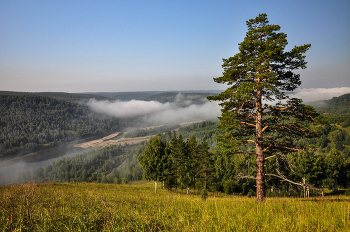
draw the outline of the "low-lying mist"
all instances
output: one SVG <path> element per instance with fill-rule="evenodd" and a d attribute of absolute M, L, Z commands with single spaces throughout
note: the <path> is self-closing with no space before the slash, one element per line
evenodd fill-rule
<path fill-rule="evenodd" d="M 200 99 L 203 104 L 193 104 L 194 97 L 185 99 L 182 94 L 178 94 L 174 102 L 163 103 L 156 101 L 143 101 L 139 100 L 123 101 L 115 100 L 117 101 L 98 101 L 94 99 L 90 99 L 87 104 L 93 111 L 115 117 L 120 118 L 127 118 L 138 117 L 145 124 L 150 124 L 155 125 L 177 123 L 188 122 L 208 119 L 216 117 L 220 115 L 220 107 L 217 102 L 210 102 L 204 98 Z"/>
<path fill-rule="evenodd" d="M 292 97 L 302 99 L 304 103 L 306 103 L 320 101 L 332 99 L 334 97 L 338 97 L 344 94 L 350 93 L 350 87 L 340 87 L 338 88 L 305 88 L 299 89 L 289 95 Z"/>
<path fill-rule="evenodd" d="M 90 99 L 87 104 L 93 111 L 115 117 L 124 119 L 137 117 L 140 122 L 138 123 L 145 125 L 156 125 L 187 122 L 209 119 L 219 116 L 221 108 L 216 101 L 210 102 L 205 98 L 199 98 L 199 96 L 192 96 L 185 98 L 182 94 L 178 94 L 173 102 L 162 103 L 158 101 L 144 101 L 140 100 L 120 101 L 99 101 L 94 99 Z M 289 94 L 290 97 L 302 99 L 305 104 L 317 101 L 327 100 L 350 92 L 350 87 L 341 87 L 339 88 L 303 88 Z M 197 104 L 194 104 L 195 100 Z M 203 104 L 198 104 L 199 102 Z"/>

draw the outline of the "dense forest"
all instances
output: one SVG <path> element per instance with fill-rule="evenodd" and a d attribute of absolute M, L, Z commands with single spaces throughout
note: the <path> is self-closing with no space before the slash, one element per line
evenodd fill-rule
<path fill-rule="evenodd" d="M 47 147 L 53 146 L 66 141 L 71 141 L 77 138 L 84 138 L 84 137 L 118 130 L 121 126 L 119 120 L 95 113 L 94 113 L 85 105 L 38 95 L 22 94 L 0 94 L 0 124 L 1 128 L 0 135 L 0 157 L 5 158 L 13 156 L 19 153 L 23 154 Z"/>
<path fill-rule="evenodd" d="M 48 164 L 45 168 L 38 168 L 32 171 L 24 172 L 20 173 L 11 180 L 8 180 L 8 183 L 43 182 L 90 182 L 113 183 L 121 184 L 122 183 L 129 183 L 130 181 L 142 179 L 142 170 L 137 161 L 137 157 L 141 154 L 145 147 L 145 144 L 129 145 L 127 144 L 123 146 L 119 145 L 114 145 L 93 150 L 67 158 L 64 158 L 56 161 L 52 164 Z"/>
<path fill-rule="evenodd" d="M 84 138 L 98 135 L 102 135 L 114 131 L 121 131 L 128 127 L 137 125 L 137 118 L 119 119 L 96 113 L 91 110 L 85 103 L 89 100 L 93 98 L 97 100 L 124 100 L 137 99 L 147 101 L 153 100 L 163 102 L 165 101 L 176 102 L 183 105 L 189 100 L 193 103 L 203 103 L 204 97 L 209 95 L 209 93 L 182 93 L 181 97 L 177 97 L 179 93 L 175 92 L 139 92 L 82 94 L 84 93 L 56 93 L 46 92 L 32 93 L 20 92 L 0 91 L 0 125 L 2 129 L 0 133 L 0 158 L 4 159 L 19 155 L 24 155 L 42 149 L 80 138 Z M 132 133 L 127 136 L 134 136 Z"/>
<path fill-rule="evenodd" d="M 198 190 L 222 191 L 230 194 L 255 195 L 255 180 L 243 177 L 254 176 L 255 168 L 253 156 L 236 155 L 232 156 L 223 155 L 217 145 L 216 137 L 224 132 L 217 128 L 217 120 L 191 124 L 187 126 L 171 125 L 132 131 L 126 135 L 130 137 L 135 137 L 158 134 L 157 141 L 144 142 L 139 144 L 112 146 L 97 149 L 69 158 L 56 161 L 52 164 L 16 176 L 11 182 L 21 183 L 34 181 L 39 182 L 87 182 L 126 183 L 144 178 L 150 179 L 145 168 L 140 168 L 148 149 L 156 144 L 161 148 L 164 160 L 160 164 L 166 166 L 159 169 L 164 171 L 157 180 L 163 181 L 166 188 L 181 191 L 191 188 Z M 120 123 L 116 119 L 96 116 L 91 114 L 86 106 L 71 102 L 37 95 L 31 95 L 3 94 L 1 102 L 1 127 L 1 149 L 7 151 L 9 155 L 23 149 L 53 145 L 57 142 L 69 140 L 75 136 L 82 136 L 120 128 Z M 288 154 L 290 164 L 293 168 L 289 170 L 283 170 L 290 179 L 300 183 L 304 177 L 307 184 L 314 186 L 313 193 L 319 193 L 319 189 L 327 187 L 335 192 L 339 188 L 348 188 L 350 184 L 350 136 L 349 113 L 343 111 L 339 115 L 331 108 L 327 111 L 322 111 L 330 123 L 321 126 L 320 136 L 316 138 L 303 139 L 294 142 L 306 144 L 312 148 L 309 152 L 295 152 Z M 267 195 L 272 196 L 294 195 L 299 197 L 303 189 L 269 175 L 266 181 Z M 277 164 L 271 158 L 266 164 L 266 168 L 272 173 Z M 346 108 L 347 101 L 338 104 L 338 109 Z M 245 149 L 250 150 L 248 145 Z"/>
<path fill-rule="evenodd" d="M 67 181 L 68 182 L 96 182 L 119 183 L 128 183 L 128 182 L 142 179 L 142 170 L 138 160 L 139 155 L 144 151 L 148 143 L 120 145 L 116 145 L 92 150 L 76 156 L 59 160 L 43 168 L 38 168 L 32 171 L 19 173 L 19 175 L 14 176 L 12 180 L 8 180 L 8 183 L 41 182 L 52 182 L 56 181 L 61 182 Z M 192 136 L 190 131 L 193 130 L 199 138 L 207 139 L 212 142 L 210 147 L 216 146 L 216 133 L 218 133 L 215 122 L 205 121 L 206 122 L 195 123 L 176 130 L 182 137 L 186 139 Z M 164 140 L 173 138 L 174 131 L 167 130 L 166 132 L 160 134 Z M 152 135 L 157 131 L 167 128 L 173 128 L 168 126 L 162 126 L 150 130 Z M 136 130 L 135 132 L 144 131 L 142 130 Z"/>
<path fill-rule="evenodd" d="M 254 162 L 254 156 L 246 156 L 243 154 L 237 154 L 234 156 L 226 156 L 220 153 L 220 148 L 216 147 L 210 150 L 204 138 L 200 143 L 193 135 L 185 141 L 181 135 L 177 136 L 174 134 L 170 141 L 162 140 L 161 137 L 153 137 L 139 159 L 143 169 L 145 178 L 151 180 L 164 182 L 166 188 L 178 190 L 182 191 L 189 188 L 200 189 L 205 196 L 207 190 L 214 191 L 220 191 L 230 194 L 234 193 L 242 195 L 247 195 L 251 196 L 255 195 L 255 183 L 254 179 L 246 177 L 254 176 L 256 169 Z M 335 192 L 338 190 L 338 186 L 345 188 L 349 187 L 350 163 L 348 158 L 346 158 L 342 152 L 336 149 L 331 149 L 331 151 L 325 153 L 305 152 L 296 152 L 288 154 L 289 164 L 292 169 L 288 170 L 283 170 L 291 181 L 300 182 L 304 177 L 307 184 L 314 187 L 311 190 L 312 194 L 320 194 L 320 190 L 327 187 Z M 270 159 L 265 164 L 268 171 L 273 175 L 267 176 L 266 183 L 267 190 L 266 192 L 268 196 L 300 196 L 303 192 L 301 186 L 294 185 L 273 176 L 277 174 L 275 170 L 278 165 L 274 159 Z"/>
<path fill-rule="evenodd" d="M 314 106 L 316 110 L 320 113 L 325 114 L 349 114 L 350 112 L 350 93 L 346 94 L 345 94 L 338 97 L 333 97 L 332 99 L 310 103 L 310 105 Z"/>
<path fill-rule="evenodd" d="M 158 165 L 164 165 L 162 177 L 159 181 L 163 181 L 166 188 L 181 191 L 191 188 L 203 191 L 204 182 L 207 190 L 253 196 L 255 192 L 255 180 L 241 177 L 255 174 L 254 158 L 242 155 L 228 156 L 222 154 L 216 142 L 216 136 L 221 133 L 216 127 L 217 122 L 206 121 L 182 127 L 176 130 L 164 132 L 158 135 L 161 149 L 163 149 L 163 160 Z M 138 161 L 139 157 L 146 151 L 148 146 L 154 146 L 151 142 L 132 145 L 108 147 L 91 151 L 74 157 L 61 160 L 49 165 L 45 168 L 40 168 L 30 172 L 22 174 L 18 180 L 20 182 L 32 181 L 41 182 L 61 181 L 76 182 L 82 181 L 90 182 L 123 183 L 142 179 L 142 173 L 146 177 Z M 300 182 L 304 176 L 307 183 L 319 189 L 326 187 L 335 191 L 339 187 L 348 188 L 350 184 L 350 157 L 348 152 L 350 147 L 348 141 L 350 137 L 349 128 L 341 128 L 336 125 L 325 125 L 320 138 L 300 140 L 296 142 L 307 144 L 314 147 L 311 152 L 290 153 L 288 156 L 294 171 L 287 172 L 289 178 Z M 290 184 L 271 176 L 267 180 L 267 196 L 301 196 L 302 188 Z M 265 164 L 267 168 L 273 173 L 276 163 L 271 160 Z M 207 162 L 203 161 L 203 156 L 207 156 Z M 320 191 L 311 190 L 315 195 Z M 204 169 L 203 164 L 208 164 Z M 206 179 L 202 176 L 206 174 Z"/>

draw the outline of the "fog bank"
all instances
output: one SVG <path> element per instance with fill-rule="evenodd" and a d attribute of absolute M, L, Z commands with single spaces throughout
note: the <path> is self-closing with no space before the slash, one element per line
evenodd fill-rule
<path fill-rule="evenodd" d="M 299 89 L 293 93 L 289 94 L 290 97 L 299 98 L 303 100 L 303 102 L 307 103 L 308 102 L 312 102 L 324 100 L 328 100 L 334 97 L 338 97 L 344 94 L 350 93 L 350 87 L 341 87 L 339 88 L 305 88 Z"/>
<path fill-rule="evenodd" d="M 180 93 L 173 102 L 162 103 L 157 101 L 143 101 L 139 100 L 123 101 L 115 100 L 117 101 L 98 101 L 91 98 L 87 104 L 93 111 L 115 117 L 120 118 L 140 117 L 140 118 L 144 123 L 155 124 L 180 123 L 207 119 L 219 116 L 221 107 L 218 104 L 218 102 L 210 102 L 204 98 L 199 100 L 204 104 L 194 104 L 192 100 L 196 100 L 194 98 L 184 99 Z"/>

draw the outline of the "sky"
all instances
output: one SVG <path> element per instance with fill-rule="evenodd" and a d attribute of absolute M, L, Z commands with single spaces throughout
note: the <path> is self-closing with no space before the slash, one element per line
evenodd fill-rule
<path fill-rule="evenodd" d="M 247 31 L 246 21 L 257 16 L 261 13 L 266 13 L 271 24 L 281 25 L 281 31 L 287 34 L 288 43 L 287 50 L 300 45 L 311 43 L 311 49 L 306 53 L 307 69 L 298 71 L 301 75 L 302 84 L 300 89 L 323 89 L 323 93 L 332 88 L 350 87 L 350 13 L 350 0 L 315 1 L 311 0 L 295 1 L 233 1 L 181 1 L 138 1 L 134 0 L 124 1 L 85 1 L 35 1 L 1 0 L 0 5 L 0 90 L 34 92 L 46 91 L 55 92 L 100 92 L 198 90 L 225 90 L 227 86 L 213 82 L 213 78 L 222 75 L 222 59 L 234 56 L 238 51 L 238 43 L 242 42 Z"/>

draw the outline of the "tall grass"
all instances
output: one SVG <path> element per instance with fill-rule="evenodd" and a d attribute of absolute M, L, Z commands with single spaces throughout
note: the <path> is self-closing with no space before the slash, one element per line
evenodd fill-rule
<path fill-rule="evenodd" d="M 341 196 L 333 197 L 303 199 L 299 198 L 267 198 L 265 203 L 257 204 L 255 198 L 231 196 L 209 197 L 207 201 L 203 201 L 199 195 L 184 195 L 160 189 L 155 195 L 152 183 L 136 185 L 122 185 L 87 183 L 52 183 L 50 184 L 29 184 L 0 187 L 0 225 L 1 231 L 350 231 L 350 197 Z"/>

